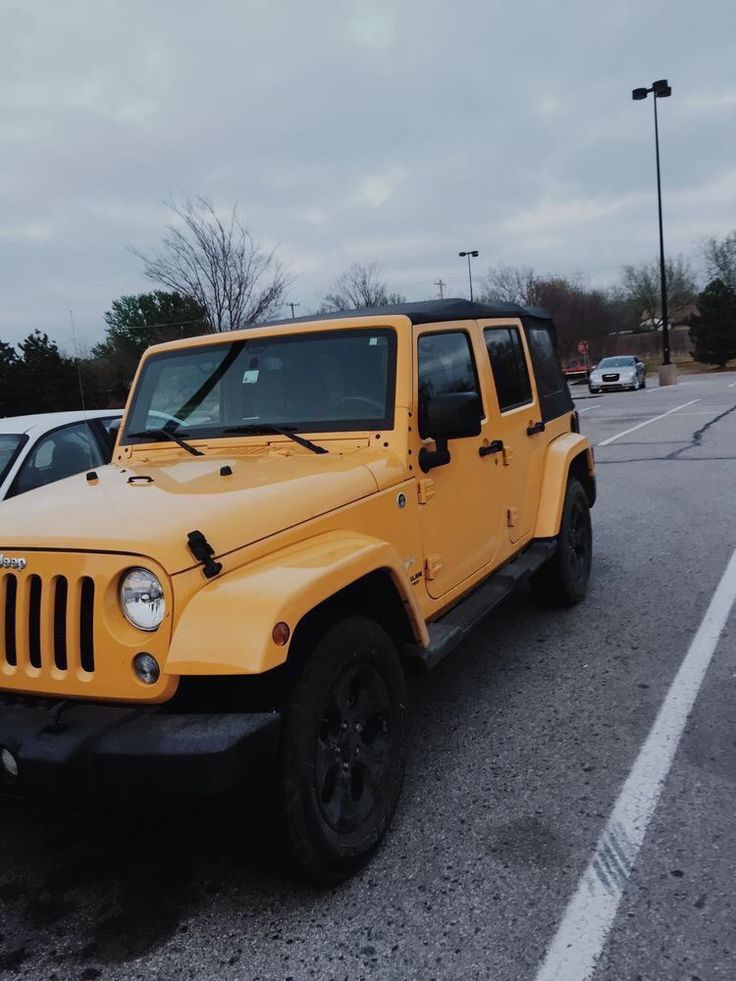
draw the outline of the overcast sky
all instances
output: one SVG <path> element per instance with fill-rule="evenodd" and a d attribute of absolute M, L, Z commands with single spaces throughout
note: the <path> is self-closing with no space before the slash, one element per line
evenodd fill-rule
<path fill-rule="evenodd" d="M 732 0 L 511 1 L 448 0 L 300 0 L 0 0 L 0 339 L 14 342 L 39 327 L 71 351 L 70 309 L 82 344 L 100 336 L 105 311 L 116 296 L 152 289 L 127 246 L 154 247 L 167 220 L 166 199 L 204 194 L 223 210 L 238 201 L 254 237 L 276 247 L 296 278 L 288 298 L 300 303 L 299 314 L 313 310 L 337 273 L 354 261 L 380 263 L 389 286 L 416 300 L 436 295 L 435 281 L 442 277 L 451 295 L 465 295 L 468 280 L 458 250 L 478 248 L 477 277 L 497 263 L 532 265 L 539 273 L 582 274 L 591 285 L 611 285 L 623 265 L 657 255 L 652 102 L 631 102 L 631 89 L 665 76 L 673 86 L 673 98 L 659 102 L 667 250 L 694 251 L 699 240 L 736 229 L 736 3 Z"/>

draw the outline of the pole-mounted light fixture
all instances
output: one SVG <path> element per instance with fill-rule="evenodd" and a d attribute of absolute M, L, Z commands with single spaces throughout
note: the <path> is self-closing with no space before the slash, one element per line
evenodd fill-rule
<path fill-rule="evenodd" d="M 631 98 L 635 101 L 644 101 L 651 92 L 654 96 L 654 115 L 657 185 L 660 251 L 660 270 L 663 367 L 671 364 L 670 353 L 666 274 L 664 250 L 661 187 L 660 160 L 658 130 L 657 99 L 670 97 L 673 91 L 666 78 L 653 82 L 650 88 L 641 87 L 633 89 Z M 668 382 L 671 378 L 671 372 L 666 372 Z"/>
<path fill-rule="evenodd" d="M 471 257 L 478 257 L 480 251 L 476 250 L 470 250 L 468 251 L 462 251 L 458 253 L 460 258 L 467 257 L 469 282 L 470 296 L 471 303 L 473 300 L 473 295 L 472 278 L 471 265 L 470 261 Z"/>

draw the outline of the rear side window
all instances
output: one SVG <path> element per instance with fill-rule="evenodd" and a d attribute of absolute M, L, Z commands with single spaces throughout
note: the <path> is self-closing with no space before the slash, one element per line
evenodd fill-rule
<path fill-rule="evenodd" d="M 525 327 L 533 369 L 535 374 L 542 418 L 546 422 L 572 410 L 573 404 L 559 361 L 552 328 L 543 323 L 525 322 Z"/>
<path fill-rule="evenodd" d="M 490 359 L 500 410 L 504 411 L 532 402 L 532 397 L 528 369 L 519 331 L 516 327 L 495 327 L 484 330 L 486 345 Z"/>
<path fill-rule="evenodd" d="M 421 335 L 418 342 L 419 430 L 421 438 L 426 438 L 425 423 L 427 402 L 434 395 L 453 393 L 474 393 L 480 396 L 476 370 L 468 335 L 461 331 L 441 333 L 430 333 Z"/>

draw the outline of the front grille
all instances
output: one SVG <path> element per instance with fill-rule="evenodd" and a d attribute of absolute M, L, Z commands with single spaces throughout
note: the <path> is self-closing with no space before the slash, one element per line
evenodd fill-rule
<path fill-rule="evenodd" d="M 611 382 L 619 380 L 619 373 L 613 374 L 603 374 L 602 379 L 605 382 Z"/>
<path fill-rule="evenodd" d="M 24 578 L 9 572 L 0 576 L 0 623 L 2 627 L 0 638 L 0 665 L 34 669 L 33 673 L 64 672 L 77 669 L 89 675 L 95 671 L 95 655 L 94 644 L 95 590 L 93 580 L 87 576 L 71 580 L 64 576 L 43 577 L 34 573 Z"/>
<path fill-rule="evenodd" d="M 24 561 L 22 569 L 0 566 L 0 692 L 61 700 L 88 699 L 119 701 L 165 701 L 175 690 L 178 680 L 162 671 L 157 685 L 142 685 L 133 669 L 134 658 L 141 652 L 151 653 L 162 665 L 166 659 L 171 638 L 173 596 L 164 570 L 151 560 L 145 560 L 166 587 L 167 617 L 159 629 L 150 633 L 135 629 L 124 617 L 117 598 L 119 580 L 131 566 L 140 564 L 141 556 L 117 554 L 10 549 L 2 546 L 2 555 Z"/>

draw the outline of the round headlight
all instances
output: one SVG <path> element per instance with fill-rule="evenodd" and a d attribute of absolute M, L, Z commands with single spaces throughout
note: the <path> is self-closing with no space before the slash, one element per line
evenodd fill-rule
<path fill-rule="evenodd" d="M 141 630 L 152 631 L 159 627 L 165 614 L 165 600 L 162 586 L 157 577 L 144 568 L 134 568 L 127 571 L 122 578 L 120 586 L 120 602 L 123 613 L 130 623 Z"/>

